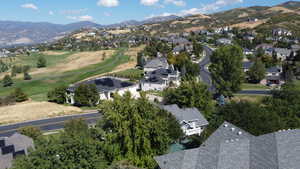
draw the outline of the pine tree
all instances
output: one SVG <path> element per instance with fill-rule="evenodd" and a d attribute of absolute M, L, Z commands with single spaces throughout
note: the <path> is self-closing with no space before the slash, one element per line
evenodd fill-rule
<path fill-rule="evenodd" d="M 4 79 L 3 80 L 3 87 L 8 87 L 13 85 L 13 81 L 9 75 L 5 75 Z"/>

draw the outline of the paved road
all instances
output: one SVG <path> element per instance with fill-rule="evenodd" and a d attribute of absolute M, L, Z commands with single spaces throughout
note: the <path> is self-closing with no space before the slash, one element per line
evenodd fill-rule
<path fill-rule="evenodd" d="M 207 84 L 209 87 L 209 91 L 213 92 L 213 93 L 215 92 L 215 88 L 213 85 L 211 75 L 208 69 L 208 64 L 210 64 L 210 56 L 212 55 L 213 51 L 214 50 L 207 46 L 204 46 L 205 54 L 204 58 L 203 59 L 199 64 L 200 70 L 200 76 L 203 82 Z M 245 90 L 241 91 L 237 94 L 241 94 L 258 95 L 269 95 L 272 93 L 268 90 Z"/>
<path fill-rule="evenodd" d="M 34 126 L 38 127 L 43 131 L 50 131 L 54 130 L 63 129 L 64 127 L 64 123 L 69 120 L 78 118 L 82 118 L 85 119 L 88 124 L 93 124 L 97 122 L 102 116 L 101 114 L 97 112 L 92 112 L 94 113 L 91 113 L 75 115 L 60 117 L 46 119 L 34 121 L 32 121 L 20 123 L 8 125 L 3 126 L 5 125 L 0 126 L 0 137 L 7 137 L 15 133 L 19 128 L 27 126 Z"/>
<path fill-rule="evenodd" d="M 208 69 L 208 67 L 207 67 L 210 62 L 210 56 L 212 55 L 213 51 L 212 49 L 206 46 L 204 46 L 205 54 L 204 58 L 203 59 L 199 64 L 200 70 L 200 74 L 201 80 L 209 86 L 209 90 L 212 92 L 216 91 L 215 90 L 215 89 L 212 83 L 211 75 Z"/>

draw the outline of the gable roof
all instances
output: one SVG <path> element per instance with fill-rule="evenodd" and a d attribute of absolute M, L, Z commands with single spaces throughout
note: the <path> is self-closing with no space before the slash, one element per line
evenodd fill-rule
<path fill-rule="evenodd" d="M 162 57 L 157 57 L 159 58 L 155 58 L 147 62 L 145 66 L 143 67 L 145 68 L 158 69 L 163 68 L 167 68 L 169 66 L 166 58 Z"/>
<path fill-rule="evenodd" d="M 172 105 L 162 106 L 162 110 L 163 109 L 169 112 L 176 117 L 177 120 L 181 122 L 184 121 L 188 122 L 186 121 L 198 120 L 198 124 L 201 126 L 209 125 L 208 124 L 208 122 L 199 110 L 195 108 L 187 108 L 181 109 L 175 104 Z"/>
<path fill-rule="evenodd" d="M 155 158 L 161 169 L 297 169 L 300 165 L 300 130 L 291 130 L 272 133 L 256 137 L 246 132 L 227 122 L 224 122 L 199 148 L 188 150 L 178 152 L 156 157 Z"/>

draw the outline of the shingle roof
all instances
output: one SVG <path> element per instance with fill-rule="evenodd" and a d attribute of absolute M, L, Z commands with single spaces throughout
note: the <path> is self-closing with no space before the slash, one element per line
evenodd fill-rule
<path fill-rule="evenodd" d="M 149 61 L 148 61 L 144 67 L 145 68 L 150 68 L 155 69 L 166 68 L 168 67 L 168 63 L 166 58 L 162 57 L 158 57 L 158 58 L 153 59 Z"/>
<path fill-rule="evenodd" d="M 161 156 L 155 157 L 155 159 L 158 163 L 161 169 L 298 169 L 300 165 L 300 130 L 292 130 L 273 133 L 256 137 L 246 132 L 227 122 L 226 122 L 216 130 L 199 148 L 188 150 L 178 152 Z"/>
<path fill-rule="evenodd" d="M 250 61 L 246 61 L 248 62 L 243 62 L 243 69 L 250 69 L 251 67 L 254 63 Z"/>
<path fill-rule="evenodd" d="M 278 66 L 274 66 L 269 68 L 266 70 L 266 72 L 271 73 L 280 73 L 281 71 L 281 70 Z"/>
<path fill-rule="evenodd" d="M 28 154 L 28 149 L 30 148 L 34 148 L 34 144 L 32 139 L 24 135 L 18 134 L 20 133 L 16 133 L 11 136 L 7 138 L 0 138 L 1 142 L 5 145 L 1 144 L 0 151 L 0 169 L 6 169 L 11 167 L 13 159 L 18 155 L 24 155 Z"/>
<path fill-rule="evenodd" d="M 181 122 L 182 121 L 186 121 L 198 120 L 198 124 L 201 126 L 209 125 L 208 124 L 208 122 L 199 110 L 195 108 L 187 108 L 181 109 L 176 105 L 175 104 L 173 105 L 162 106 L 163 109 L 169 112 L 175 116 L 177 120 Z"/>
<path fill-rule="evenodd" d="M 134 85 L 134 84 L 130 82 L 124 81 L 114 78 L 108 77 L 103 77 L 105 78 L 100 78 L 86 81 L 76 84 L 75 85 L 68 88 L 69 91 L 74 92 L 76 88 L 83 84 L 92 84 L 96 85 L 97 90 L 100 94 L 101 93 L 108 91 L 115 91 L 113 90 L 129 87 Z"/>

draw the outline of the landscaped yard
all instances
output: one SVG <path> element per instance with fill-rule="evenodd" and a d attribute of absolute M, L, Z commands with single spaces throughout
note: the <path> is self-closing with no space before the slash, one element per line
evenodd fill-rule
<path fill-rule="evenodd" d="M 32 75 L 33 79 L 29 81 L 24 81 L 22 77 L 17 77 L 19 78 L 14 79 L 14 84 L 12 87 L 8 87 L 4 88 L 5 87 L 0 86 L 0 96 L 4 96 L 10 93 L 17 87 L 22 88 L 25 93 L 32 99 L 36 101 L 47 101 L 47 93 L 52 89 L 59 86 L 64 85 L 66 86 L 71 84 L 93 76 L 110 72 L 114 70 L 118 66 L 125 63 L 129 62 L 129 56 L 123 54 L 128 50 L 123 48 L 115 51 L 115 52 L 112 56 L 108 57 L 104 60 L 101 59 L 101 63 L 93 62 L 89 65 L 78 69 L 67 71 L 60 72 L 59 70 L 55 71 L 46 71 L 43 73 L 39 73 Z M 59 55 L 63 57 L 59 59 L 56 58 L 49 62 L 49 69 L 51 69 L 51 63 L 57 62 L 52 66 L 56 66 L 60 62 L 66 59 L 65 58 L 75 53 L 66 53 L 62 55 Z M 24 61 L 24 65 L 29 63 L 33 64 L 36 62 L 31 59 L 27 59 L 27 61 Z M 99 59 L 103 56 L 100 54 Z M 83 54 L 81 57 L 85 57 Z"/>
<path fill-rule="evenodd" d="M 232 100 L 237 101 L 247 101 L 259 103 L 265 98 L 263 97 L 267 97 L 269 96 L 259 95 L 248 95 L 240 94 L 236 94 L 232 99 Z"/>

